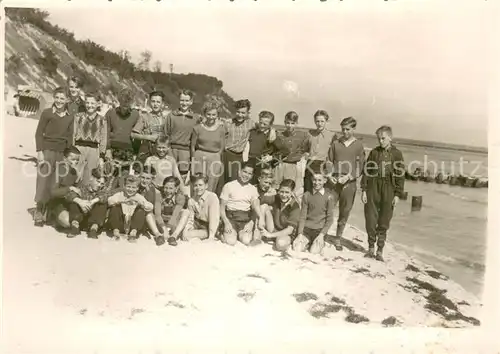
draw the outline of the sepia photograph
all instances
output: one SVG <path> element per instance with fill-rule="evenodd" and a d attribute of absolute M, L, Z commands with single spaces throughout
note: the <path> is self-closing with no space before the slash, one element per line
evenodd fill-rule
<path fill-rule="evenodd" d="M 495 64 L 495 7 L 489 2 L 449 7 L 422 2 L 383 1 L 366 8 L 344 1 L 319 2 L 309 7 L 302 1 L 280 2 L 282 6 L 267 6 L 261 2 L 206 1 L 197 6 L 179 2 L 114 4 L 72 1 L 60 6 L 25 7 L 7 3 L 2 6 L 4 63 L 2 116 L 3 146 L 3 245 L 2 328 L 5 353 L 182 353 L 189 346 L 200 352 L 322 352 L 310 346 L 284 346 L 323 333 L 325 352 L 334 350 L 337 337 L 353 350 L 369 331 L 387 331 L 373 343 L 403 352 L 399 344 L 386 342 L 390 331 L 431 330 L 468 330 L 469 346 L 456 344 L 452 352 L 479 352 L 472 335 L 485 324 L 485 274 L 489 271 L 488 212 L 491 170 L 488 143 L 488 120 L 491 115 L 491 85 Z M 405 352 L 439 352 L 414 336 Z M 494 353 L 494 336 L 482 344 L 483 352 Z M 211 344 L 235 340 L 233 345 L 218 351 Z M 276 346 L 263 350 L 264 342 Z"/>

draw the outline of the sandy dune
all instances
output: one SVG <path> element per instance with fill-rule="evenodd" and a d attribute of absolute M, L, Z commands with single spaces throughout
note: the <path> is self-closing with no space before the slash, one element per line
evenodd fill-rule
<path fill-rule="evenodd" d="M 387 264 L 364 259 L 361 251 L 367 240 L 362 232 L 351 227 L 346 232 L 346 241 L 351 249 L 340 253 L 328 247 L 321 256 L 294 253 L 280 254 L 267 245 L 250 248 L 239 245 L 232 247 L 216 242 L 181 243 L 178 247 L 156 247 L 153 242 L 143 238 L 136 244 L 112 241 L 102 234 L 98 241 L 84 238 L 69 239 L 50 228 L 35 229 L 27 209 L 33 206 L 35 168 L 29 156 L 35 156 L 34 137 L 36 121 L 7 116 L 4 121 L 4 231 L 3 336 L 6 347 L 5 353 L 91 353 L 93 349 L 113 353 L 137 352 L 137 347 L 151 354 L 155 348 L 170 348 L 168 352 L 178 352 L 187 345 L 201 352 L 212 352 L 215 344 L 237 338 L 242 339 L 225 347 L 231 353 L 241 346 L 257 350 L 270 341 L 287 340 L 272 352 L 303 352 L 311 348 L 292 344 L 314 335 L 329 341 L 336 337 L 337 348 L 344 348 L 362 339 L 366 329 L 393 326 L 469 327 L 479 323 L 480 301 L 455 283 L 434 272 L 430 268 L 387 247 Z M 429 348 L 428 343 L 407 337 L 405 343 Z M 393 345 L 399 348 L 399 339 L 390 342 L 381 342 L 373 345 Z"/>

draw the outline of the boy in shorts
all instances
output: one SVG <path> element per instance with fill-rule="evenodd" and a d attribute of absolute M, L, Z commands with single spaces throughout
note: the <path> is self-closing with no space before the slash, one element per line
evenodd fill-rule
<path fill-rule="evenodd" d="M 220 198 L 220 211 L 224 229 L 223 234 L 223 241 L 230 245 L 235 245 L 238 240 L 246 245 L 250 245 L 253 239 L 253 233 L 255 221 L 252 211 L 256 214 L 258 226 L 261 230 L 264 229 L 264 219 L 262 215 L 259 200 L 259 195 L 256 187 L 250 184 L 254 171 L 254 167 L 249 163 L 245 163 L 239 173 L 238 179 L 224 184 Z"/>
<path fill-rule="evenodd" d="M 304 252 L 310 244 L 310 252 L 315 254 L 320 253 L 324 246 L 324 238 L 333 223 L 333 211 L 335 204 L 335 199 L 333 195 L 324 188 L 327 178 L 321 173 L 314 173 L 312 183 L 312 192 L 305 192 L 302 199 L 302 203 L 300 219 L 297 232 L 297 236 L 293 242 L 293 249 L 297 251 Z"/>

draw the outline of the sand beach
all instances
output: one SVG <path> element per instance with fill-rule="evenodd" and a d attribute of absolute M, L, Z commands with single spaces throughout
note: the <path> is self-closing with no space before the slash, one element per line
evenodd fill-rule
<path fill-rule="evenodd" d="M 387 245 L 386 264 L 362 258 L 367 239 L 364 232 L 351 226 L 346 228 L 343 253 L 327 246 L 321 256 L 294 252 L 278 253 L 265 244 L 250 249 L 240 244 L 233 247 L 217 242 L 182 242 L 176 247 L 156 247 L 153 241 L 143 237 L 135 244 L 113 241 L 102 234 L 98 240 L 89 240 L 84 235 L 70 240 L 50 227 L 34 228 L 28 209 L 32 208 L 35 183 L 34 136 L 37 120 L 4 116 L 3 187 L 3 332 L 5 353 L 76 353 L 107 352 L 111 353 L 142 352 L 180 352 L 186 348 L 203 352 L 216 352 L 215 343 L 234 342 L 224 347 L 229 352 L 245 352 L 236 348 L 253 348 L 258 351 L 261 345 L 284 342 L 274 352 L 303 352 L 309 348 L 294 344 L 313 334 L 327 338 L 337 337 L 337 350 L 353 344 L 353 338 L 362 339 L 367 330 L 395 326 L 394 332 L 408 327 L 443 328 L 477 328 L 481 321 L 481 300 L 436 270 Z M 373 343 L 379 347 L 413 345 L 416 353 L 432 344 L 407 335 L 406 339 L 399 338 L 390 343 Z M 435 339 L 443 344 L 450 338 L 437 331 Z M 473 349 L 454 341 L 456 352 Z M 356 331 L 356 336 L 338 337 L 342 331 Z"/>

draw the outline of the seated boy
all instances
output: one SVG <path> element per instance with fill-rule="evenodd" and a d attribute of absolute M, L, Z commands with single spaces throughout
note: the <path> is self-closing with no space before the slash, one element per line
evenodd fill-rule
<path fill-rule="evenodd" d="M 48 217 L 55 222 L 56 227 L 61 227 L 68 230 L 70 227 L 68 208 L 71 201 L 72 200 L 67 198 L 70 197 L 70 192 L 81 193 L 79 188 L 77 188 L 77 182 L 79 177 L 76 169 L 79 163 L 80 153 L 76 147 L 65 148 L 63 154 L 64 158 L 63 161 L 56 163 L 54 176 L 55 182 L 50 191 L 50 198 L 47 205 L 48 213 Z"/>
<path fill-rule="evenodd" d="M 122 232 L 128 235 L 129 240 L 133 240 L 137 238 L 138 232 L 143 229 L 145 224 L 146 214 L 153 211 L 153 204 L 149 202 L 142 195 L 138 193 L 140 181 L 136 176 L 130 175 L 125 180 L 124 190 L 117 193 L 108 198 L 108 204 L 110 208 L 108 221 L 111 229 L 113 230 L 113 238 L 118 241 Z"/>
<path fill-rule="evenodd" d="M 293 237 L 298 225 L 300 217 L 300 207 L 299 205 L 293 196 L 293 192 L 295 189 L 295 181 L 288 179 L 284 179 L 281 183 L 279 188 L 278 195 L 276 196 L 271 208 L 265 211 L 268 215 L 265 220 L 270 220 L 270 226 L 266 221 L 266 229 L 262 231 L 262 237 L 268 239 L 276 239 L 275 248 L 279 251 L 286 251 L 291 244 Z"/>
<path fill-rule="evenodd" d="M 313 188 L 312 192 L 305 192 L 302 199 L 302 203 L 300 219 L 297 232 L 298 235 L 293 242 L 293 249 L 297 251 L 302 252 L 306 250 L 308 245 L 311 244 L 310 253 L 320 253 L 324 246 L 324 238 L 333 222 L 333 209 L 335 205 L 335 200 L 333 195 L 324 188 L 327 179 L 322 173 L 315 173 L 313 176 Z"/>
<path fill-rule="evenodd" d="M 264 218 L 266 227 L 271 227 L 270 213 L 266 212 L 271 209 L 274 203 L 276 194 L 276 190 L 272 186 L 273 182 L 274 182 L 272 177 L 273 173 L 272 168 L 266 168 L 262 170 L 258 179 L 257 190 L 259 195 L 259 199 L 261 214 Z M 260 230 L 255 224 L 254 231 L 254 240 L 261 240 L 261 235 Z"/>
<path fill-rule="evenodd" d="M 193 187 L 193 196 L 189 199 L 188 204 L 189 217 L 183 233 L 183 238 L 187 241 L 195 238 L 202 239 L 214 240 L 220 223 L 220 209 L 219 200 L 216 194 L 208 190 L 208 178 L 201 173 L 197 173 L 191 177 L 191 183 Z"/>
<path fill-rule="evenodd" d="M 80 234 L 81 229 L 88 227 L 87 237 L 93 239 L 98 239 L 98 233 L 102 228 L 106 219 L 107 207 L 107 198 L 113 193 L 105 190 L 105 183 L 104 178 L 98 168 L 95 168 L 91 171 L 91 175 L 88 182 L 81 187 L 79 192 L 71 190 L 67 198 L 69 202 L 68 208 L 69 220 L 71 227 L 67 237 L 74 237 Z"/>
<path fill-rule="evenodd" d="M 172 176 L 164 178 L 163 187 L 161 193 L 160 198 L 157 198 L 154 210 L 159 230 L 164 233 L 160 238 L 166 239 L 169 245 L 176 246 L 178 237 L 180 236 L 188 220 L 188 197 L 179 190 L 180 182 L 179 178 Z"/>
<path fill-rule="evenodd" d="M 162 199 L 161 193 L 153 184 L 156 174 L 156 170 L 150 165 L 143 167 L 141 163 L 135 160 L 133 168 L 136 175 L 139 176 L 139 193 L 150 203 L 155 207 L 159 207 Z M 158 246 L 162 245 L 165 241 L 158 228 L 158 227 L 162 222 L 160 216 L 154 213 L 154 209 L 146 213 L 144 229 L 138 231 L 140 233 L 147 232 L 148 227 L 151 232 Z M 134 237 L 130 235 L 129 239 L 130 242 L 136 241 L 140 235 L 138 234 Z"/>
<path fill-rule="evenodd" d="M 157 188 L 161 189 L 164 181 L 166 177 L 173 176 L 179 179 L 180 183 L 180 189 L 182 190 L 184 186 L 184 182 L 178 168 L 175 158 L 170 155 L 169 156 L 170 146 L 168 137 L 162 136 L 155 142 L 154 147 L 155 155 L 148 157 L 145 162 L 145 166 L 153 166 L 157 173 L 153 182 Z"/>
<path fill-rule="evenodd" d="M 256 215 L 258 222 L 258 226 L 261 230 L 264 229 L 264 220 L 261 214 L 258 191 L 256 187 L 250 184 L 254 171 L 254 168 L 250 163 L 245 163 L 239 173 L 238 179 L 230 182 L 224 185 L 220 198 L 221 200 L 220 205 L 221 218 L 224 226 L 223 237 L 223 241 L 228 244 L 232 245 L 236 244 L 238 238 L 243 244 L 248 245 L 252 242 L 253 236 L 254 223 L 252 209 Z"/>

